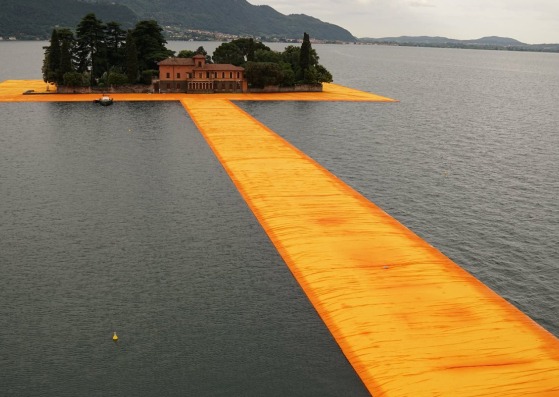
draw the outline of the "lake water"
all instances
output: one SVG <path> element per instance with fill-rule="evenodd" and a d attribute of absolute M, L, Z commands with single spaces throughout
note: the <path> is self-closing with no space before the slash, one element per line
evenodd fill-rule
<path fill-rule="evenodd" d="M 0 396 L 147 395 L 242 396 L 364 396 L 368 394 L 180 103 L 118 103 L 106 109 L 86 103 L 0 103 L 0 344 Z M 559 137 L 559 54 L 546 54 L 394 47 L 315 45 L 323 64 L 332 72 L 337 83 L 399 99 L 400 103 L 386 104 L 280 102 L 238 104 L 264 122 L 559 337 L 559 293 Z M 42 42 L 1 42 L 0 47 L 0 79 L 41 78 Z M 171 49 L 195 49 L 201 44 L 211 53 L 217 43 L 172 43 Z M 112 331 L 119 332 L 120 342 L 111 342 Z"/>

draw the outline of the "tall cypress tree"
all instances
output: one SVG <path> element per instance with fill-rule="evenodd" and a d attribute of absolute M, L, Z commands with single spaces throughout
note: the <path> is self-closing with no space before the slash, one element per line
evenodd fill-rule
<path fill-rule="evenodd" d="M 299 65 L 302 72 L 305 73 L 309 69 L 312 64 L 312 55 L 311 57 L 312 49 L 309 36 L 305 31 L 303 41 L 300 52 Z"/>
<path fill-rule="evenodd" d="M 72 59 L 71 44 L 70 40 L 62 40 L 61 50 L 60 67 L 57 76 L 57 84 L 62 86 L 64 79 L 65 74 L 73 71 Z"/>
<path fill-rule="evenodd" d="M 58 70 L 60 66 L 60 59 L 61 55 L 60 48 L 60 42 L 57 29 L 53 29 L 51 36 L 50 42 L 49 46 L 45 47 L 45 57 L 43 63 L 43 80 L 48 83 L 56 83 Z"/>
<path fill-rule="evenodd" d="M 133 84 L 137 82 L 139 69 L 138 62 L 138 54 L 137 49 L 134 38 L 131 31 L 129 30 L 126 37 L 126 73 L 129 83 Z"/>

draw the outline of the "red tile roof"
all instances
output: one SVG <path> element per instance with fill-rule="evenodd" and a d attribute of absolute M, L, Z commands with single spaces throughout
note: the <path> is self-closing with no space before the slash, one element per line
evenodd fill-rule
<path fill-rule="evenodd" d="M 158 61 L 158 65 L 167 66 L 193 66 L 195 65 L 194 60 L 193 58 L 168 58 L 164 60 L 159 62 Z"/>
<path fill-rule="evenodd" d="M 218 71 L 244 71 L 244 68 L 230 64 L 206 64 L 201 68 L 197 68 L 194 70 L 199 70 Z"/>

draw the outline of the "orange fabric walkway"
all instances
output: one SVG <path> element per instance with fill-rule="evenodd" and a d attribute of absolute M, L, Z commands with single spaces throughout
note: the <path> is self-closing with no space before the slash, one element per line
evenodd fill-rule
<path fill-rule="evenodd" d="M 242 94 L 188 94 L 180 93 L 158 94 L 136 94 L 117 93 L 109 95 L 117 102 L 122 101 L 176 101 L 193 96 L 199 99 L 223 99 L 245 101 L 348 101 L 371 102 L 397 102 L 392 99 L 334 84 L 324 84 L 323 92 L 317 93 L 308 93 L 304 92 L 298 93 L 272 93 L 254 94 L 250 93 Z M 51 85 L 46 92 L 47 86 L 42 80 L 7 80 L 0 83 L 0 102 L 90 102 L 99 98 L 102 94 L 55 94 L 56 87 Z M 34 90 L 34 95 L 22 95 L 27 90 Z"/>
<path fill-rule="evenodd" d="M 375 397 L 388 396 L 559 396 L 559 341 L 442 254 L 269 129 L 227 100 L 213 100 L 191 97 L 181 101 L 226 170 L 367 387 Z"/>

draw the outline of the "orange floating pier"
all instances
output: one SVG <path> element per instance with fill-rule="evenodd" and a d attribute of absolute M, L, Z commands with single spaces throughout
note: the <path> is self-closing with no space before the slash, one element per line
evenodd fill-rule
<path fill-rule="evenodd" d="M 559 341 L 450 260 L 307 156 L 230 102 L 189 97 L 182 102 L 324 321 L 373 396 L 559 396 Z"/>
<path fill-rule="evenodd" d="M 395 100 L 374 94 L 361 91 L 334 84 L 324 84 L 324 91 L 319 93 L 312 92 L 270 93 L 258 94 L 254 93 L 222 94 L 196 94 L 197 99 L 221 99 L 245 101 L 348 101 L 371 102 L 397 102 Z M 100 97 L 101 93 L 81 94 L 57 94 L 55 86 L 46 84 L 41 80 L 7 80 L 0 83 L 0 102 L 90 102 Z M 183 93 L 149 94 L 145 93 L 108 93 L 116 101 L 176 101 L 193 96 Z M 28 95 L 23 95 L 27 91 L 34 91 Z"/>
<path fill-rule="evenodd" d="M 385 98 L 335 85 L 325 85 L 325 93 L 289 94 L 190 95 L 182 94 L 114 94 L 115 100 L 180 100 L 272 241 L 368 389 L 374 397 L 491 396 L 559 396 L 559 340 L 545 330 L 438 251 L 285 140 L 233 104 L 230 100 L 297 100 L 392 101 Z M 24 98 L 43 100 L 92 100 L 86 96 L 31 95 Z M 0 86 L 0 101 L 18 101 L 23 95 L 9 92 L 3 82 Z"/>

